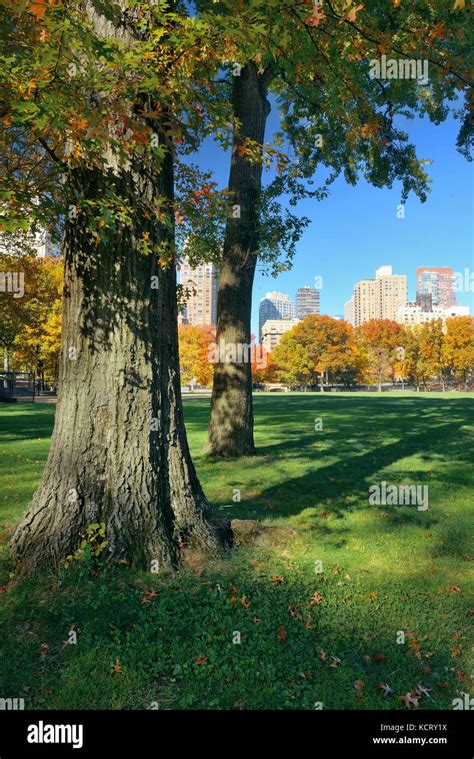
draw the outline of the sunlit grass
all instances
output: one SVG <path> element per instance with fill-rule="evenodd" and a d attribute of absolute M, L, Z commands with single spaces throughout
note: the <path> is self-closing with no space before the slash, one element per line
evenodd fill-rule
<path fill-rule="evenodd" d="M 104 576 L 90 577 L 87 568 L 80 565 L 62 573 L 59 586 L 48 577 L 16 581 L 2 592 L 0 697 L 24 696 L 27 708 L 149 708 L 154 700 L 163 708 L 313 708 L 317 701 L 332 709 L 405 708 L 398 698 L 421 683 L 432 690 L 420 700 L 423 708 L 451 708 L 452 699 L 469 690 L 469 591 L 472 586 L 472 552 L 474 403 L 469 394 L 303 394 L 288 395 L 258 394 L 255 398 L 257 456 L 237 461 L 217 462 L 203 453 L 210 402 L 204 399 L 186 400 L 185 413 L 190 444 L 200 479 L 216 513 L 282 528 L 276 536 L 258 544 L 235 548 L 231 559 L 206 565 L 198 556 L 174 579 L 163 579 L 123 567 Z M 46 460 L 54 413 L 52 406 L 1 406 L 0 411 L 0 463 L 2 546 L 2 583 L 8 580 L 7 538 L 31 496 Z M 419 512 L 415 506 L 370 506 L 367 496 L 370 485 L 384 480 L 396 484 L 420 484 L 429 486 L 429 510 Z M 77 646 L 63 645 L 73 624 L 80 630 Z M 160 598 L 142 604 L 146 588 L 159 590 Z M 394 693 L 385 699 L 377 684 L 388 682 Z M 363 699 L 358 701 L 354 680 L 364 680 Z M 400 646 L 395 640 L 399 631 L 406 631 L 406 643 Z M 241 645 L 231 643 L 234 631 L 241 632 Z M 323 419 L 323 431 L 314 431 L 316 417 Z M 110 674 L 114 661 L 120 661 L 121 672 Z M 241 502 L 232 502 L 236 487 L 240 490 Z M 323 600 L 310 605 L 316 591 Z M 40 654 L 43 643 L 48 643 L 48 655 Z M 322 562 L 323 573 L 316 573 L 316 562 Z"/>

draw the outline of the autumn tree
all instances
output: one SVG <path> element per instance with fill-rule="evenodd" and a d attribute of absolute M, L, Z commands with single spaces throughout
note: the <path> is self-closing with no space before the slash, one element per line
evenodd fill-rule
<path fill-rule="evenodd" d="M 420 389 L 420 385 L 425 385 L 428 378 L 426 363 L 425 363 L 421 347 L 423 327 L 422 325 L 414 325 L 406 330 L 404 342 L 403 364 L 404 376 L 415 385 L 417 393 Z"/>
<path fill-rule="evenodd" d="M 397 363 L 403 359 L 404 329 L 396 322 L 385 319 L 381 320 L 373 319 L 363 324 L 357 328 L 356 333 L 360 348 L 366 354 L 365 373 L 364 378 L 367 384 L 377 384 L 378 390 L 382 391 L 382 382 L 393 382 L 397 368 Z"/>
<path fill-rule="evenodd" d="M 16 235 L 5 235 L 3 239 L 3 251 L 0 255 L 0 271 L 5 279 L 5 292 L 0 292 L 0 343 L 4 353 L 4 368 L 7 372 L 11 367 L 12 352 L 19 349 L 21 342 L 30 331 L 41 330 L 41 325 L 45 322 L 47 315 L 55 300 L 59 299 L 59 292 L 61 285 L 61 268 L 57 263 L 40 260 L 35 255 L 34 240 L 20 233 Z"/>
<path fill-rule="evenodd" d="M 178 333 L 179 337 L 179 354 L 181 378 L 183 383 L 191 383 L 196 382 L 201 385 L 208 386 L 211 384 L 213 375 L 212 348 L 215 340 L 215 336 L 212 329 L 208 327 L 204 327 L 188 324 L 179 325 Z"/>
<path fill-rule="evenodd" d="M 284 334 L 272 354 L 273 360 L 278 367 L 281 381 L 286 384 L 306 387 L 319 384 L 321 391 L 324 391 L 325 377 L 329 377 L 334 380 L 340 375 L 347 371 L 352 361 L 353 338 L 351 325 L 344 321 L 334 319 L 328 316 L 308 316 L 300 323 Z"/>
<path fill-rule="evenodd" d="M 279 156 L 274 187 L 297 198 L 317 167 L 326 167 L 329 175 L 328 184 L 341 173 L 349 184 L 356 184 L 360 175 L 376 187 L 391 187 L 396 180 L 402 183 L 401 210 L 410 191 L 425 201 L 429 184 L 424 160 L 418 158 L 398 117 L 426 116 L 438 124 L 451 113 L 462 121 L 457 146 L 466 155 L 470 144 L 469 31 L 467 5 L 463 2 L 370 0 L 359 4 L 344 0 L 331 0 L 282 3 L 269 0 L 237 4 L 232 0 L 215 3 L 205 0 L 196 4 L 201 8 L 214 7 L 216 15 L 232 15 L 238 25 L 256 17 L 266 36 L 266 46 L 245 44 L 233 50 L 233 62 L 229 67 L 229 97 L 235 121 L 228 189 L 231 201 L 224 237 L 217 311 L 217 340 L 240 343 L 249 342 L 252 287 L 264 223 L 262 181 L 262 164 L 268 154 L 265 144 L 265 130 L 272 103 L 276 100 L 281 117 L 281 128 L 295 155 L 295 161 Z M 248 362 L 218 364 L 215 369 L 209 435 L 209 450 L 220 457 L 254 453 L 251 368 Z M 398 74 L 399 63 L 410 71 L 411 61 L 423 63 L 429 71 L 426 84 L 412 75 Z M 381 71 L 381 57 L 393 61 L 398 71 L 388 75 Z M 327 187 L 323 187 L 317 198 L 325 197 Z"/>
<path fill-rule="evenodd" d="M 14 345 L 15 364 L 22 366 L 35 373 L 42 383 L 45 371 L 57 376 L 58 363 L 60 348 L 61 324 L 62 288 L 64 275 L 62 261 L 53 258 L 44 260 L 35 258 L 30 261 L 30 273 L 26 272 L 25 280 L 28 298 L 20 303 L 24 306 L 22 316 L 23 327 L 17 336 Z"/>
<path fill-rule="evenodd" d="M 468 390 L 474 379 L 474 317 L 470 316 L 448 318 L 446 322 L 446 331 L 442 348 L 442 353 L 444 361 L 452 377 L 464 383 L 464 388 Z"/>
<path fill-rule="evenodd" d="M 420 356 L 423 369 L 423 373 L 426 378 L 434 379 L 440 383 L 443 391 L 446 389 L 446 366 L 444 352 L 443 348 L 445 340 L 444 334 L 445 330 L 442 319 L 436 319 L 422 325 L 419 335 Z"/>

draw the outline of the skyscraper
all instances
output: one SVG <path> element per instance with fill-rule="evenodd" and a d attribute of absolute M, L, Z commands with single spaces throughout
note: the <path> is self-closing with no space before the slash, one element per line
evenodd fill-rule
<path fill-rule="evenodd" d="M 305 286 L 297 290 L 296 299 L 296 317 L 301 320 L 310 315 L 318 315 L 320 312 L 320 293 L 316 288 Z"/>
<path fill-rule="evenodd" d="M 268 292 L 265 297 L 260 301 L 259 310 L 259 340 L 262 341 L 262 327 L 267 320 L 282 319 L 295 319 L 295 303 L 289 299 L 287 294 L 279 292 Z"/>
<path fill-rule="evenodd" d="M 216 325 L 217 301 L 217 272 L 214 263 L 206 263 L 193 268 L 189 263 L 188 259 L 184 258 L 180 267 L 180 283 L 184 288 L 188 288 L 190 292 L 183 314 L 183 321 L 194 325 L 211 326 Z"/>
<path fill-rule="evenodd" d="M 275 347 L 279 344 L 281 336 L 300 323 L 298 319 L 284 319 L 270 320 L 272 319 L 266 321 L 262 326 L 262 343 L 267 353 L 271 353 Z"/>
<path fill-rule="evenodd" d="M 354 325 L 354 294 L 344 305 L 344 320 L 348 322 L 349 324 Z"/>
<path fill-rule="evenodd" d="M 372 319 L 386 319 L 395 320 L 397 315 L 398 307 L 406 305 L 407 299 L 407 286 L 406 275 L 393 275 L 391 266 L 382 266 L 377 269 L 375 279 L 365 279 L 356 284 L 354 290 L 354 326 L 358 326 Z"/>
<path fill-rule="evenodd" d="M 420 295 L 432 295 L 432 306 L 440 306 L 444 308 L 448 308 L 457 304 L 456 296 L 453 288 L 454 276 L 452 268 L 417 267 L 417 301 Z"/>

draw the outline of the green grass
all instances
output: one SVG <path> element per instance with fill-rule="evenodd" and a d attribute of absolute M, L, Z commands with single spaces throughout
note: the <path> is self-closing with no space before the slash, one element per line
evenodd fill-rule
<path fill-rule="evenodd" d="M 188 434 L 198 474 L 217 513 L 283 527 L 270 542 L 235 548 L 231 559 L 205 564 L 195 556 L 176 578 L 165 579 L 124 567 L 93 577 L 87 565 L 74 565 L 58 578 L 10 579 L 7 540 L 38 482 L 47 454 L 54 413 L 53 406 L 0 406 L 1 589 L 0 600 L 0 697 L 25 697 L 25 708 L 150 708 L 154 701 L 162 708 L 196 709 L 312 709 L 321 701 L 324 709 L 406 709 L 399 697 L 421 685 L 431 690 L 419 702 L 424 709 L 452 708 L 452 699 L 469 690 L 469 591 L 472 587 L 471 541 L 474 494 L 473 440 L 474 407 L 472 394 L 419 394 L 326 394 L 256 395 L 255 404 L 257 456 L 238 461 L 216 462 L 203 454 L 209 408 L 206 398 L 185 401 Z M 414 506 L 369 506 L 368 487 L 383 480 L 396 484 L 429 484 L 429 510 L 422 513 Z M 64 644 L 73 625 L 78 632 L 78 645 Z M 241 489 L 241 502 L 223 510 L 232 502 L 233 488 Z M 387 683 L 394 692 L 385 698 L 378 684 Z M 315 432 L 315 417 L 323 418 L 323 431 Z M 160 595 L 142 604 L 148 589 Z M 320 593 L 322 603 L 310 605 L 314 592 Z M 405 631 L 406 643 L 397 644 L 398 631 Z M 240 632 L 241 645 L 232 643 L 234 632 Z M 323 573 L 315 573 L 316 561 L 322 561 Z M 118 660 L 120 671 L 112 674 L 112 665 Z M 359 694 L 353 683 L 363 681 Z"/>

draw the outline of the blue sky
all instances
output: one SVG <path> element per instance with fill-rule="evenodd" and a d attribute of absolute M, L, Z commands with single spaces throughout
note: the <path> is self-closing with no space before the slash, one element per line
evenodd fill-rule
<path fill-rule="evenodd" d="M 451 119 L 437 127 L 426 119 L 417 119 L 403 124 L 417 148 L 418 157 L 431 158 L 433 162 L 427 169 L 432 181 L 431 192 L 424 205 L 411 193 L 405 208 L 405 219 L 397 219 L 396 212 L 400 199 L 400 182 L 391 189 L 376 189 L 362 179 L 356 187 L 348 186 L 342 177 L 333 184 L 329 198 L 320 202 L 310 200 L 301 202 L 296 209 L 299 214 L 307 216 L 312 221 L 299 242 L 292 270 L 275 278 L 257 273 L 253 293 L 252 332 L 258 334 L 258 303 L 268 290 L 281 290 L 294 298 L 298 287 L 314 284 L 315 276 L 323 277 L 320 312 L 335 316 L 343 314 L 344 303 L 350 298 L 355 283 L 360 279 L 373 277 L 378 266 L 391 263 L 394 273 L 407 274 L 409 301 L 415 298 L 417 266 L 450 266 L 461 273 L 466 268 L 474 273 L 473 234 L 473 165 L 457 152 L 455 146 L 459 123 Z M 228 183 L 229 158 L 208 140 L 201 150 L 197 162 L 204 168 L 213 170 L 215 179 L 222 188 Z M 458 293 L 458 305 L 469 305 L 474 314 L 474 293 Z M 279 129 L 277 113 L 273 107 L 266 136 L 267 141 L 271 139 L 273 130 Z"/>

